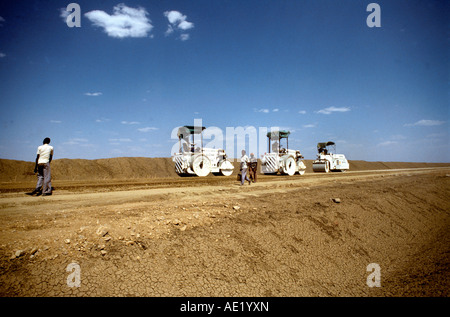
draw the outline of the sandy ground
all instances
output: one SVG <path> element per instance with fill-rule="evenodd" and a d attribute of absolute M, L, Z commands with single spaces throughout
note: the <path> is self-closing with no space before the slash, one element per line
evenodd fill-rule
<path fill-rule="evenodd" d="M 321 174 L 307 173 L 302 176 L 260 176 L 258 182 L 240 187 L 234 177 L 181 178 L 177 177 L 134 181 L 54 181 L 54 196 L 32 197 L 24 195 L 25 188 L 33 189 L 33 182 L 1 184 L 0 200 L 0 296 L 5 297 L 65 296 L 232 297 L 260 297 L 361 296 L 366 297 L 409 296 L 427 296 L 448 297 L 450 282 L 450 202 L 450 168 L 436 167 Z M 376 282 L 368 265 L 378 264 L 380 286 L 369 287 L 368 282 Z"/>

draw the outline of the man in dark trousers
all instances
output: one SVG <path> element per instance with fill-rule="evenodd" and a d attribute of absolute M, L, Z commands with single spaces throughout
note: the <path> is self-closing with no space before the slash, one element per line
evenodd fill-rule
<path fill-rule="evenodd" d="M 40 195 L 47 196 L 52 195 L 51 176 L 50 163 L 53 157 L 53 147 L 49 145 L 51 139 L 47 137 L 43 141 L 43 145 L 39 146 L 37 150 L 37 154 L 35 164 L 34 173 L 38 172 L 38 180 L 34 191 L 26 194 L 39 196 Z"/>
<path fill-rule="evenodd" d="M 249 172 L 250 170 L 250 179 L 254 182 L 256 182 L 257 174 L 257 167 L 258 161 L 257 156 L 256 158 L 252 152 L 250 155 Z"/>

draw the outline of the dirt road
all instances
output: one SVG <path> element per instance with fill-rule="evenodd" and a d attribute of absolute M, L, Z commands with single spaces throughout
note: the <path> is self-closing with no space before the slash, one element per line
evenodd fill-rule
<path fill-rule="evenodd" d="M 450 283 L 450 203 L 450 168 L 424 168 L 305 175 L 292 177 L 262 176 L 257 183 L 240 187 L 234 177 L 171 178 L 122 182 L 59 182 L 52 197 L 30 197 L 23 194 L 28 183 L 11 187 L 3 185 L 0 199 L 0 296 L 9 296 L 243 296 L 293 297 L 306 296 L 448 296 Z M 374 263 L 380 268 L 380 272 L 366 269 Z M 380 288 L 376 284 L 372 274 L 379 273 Z"/>

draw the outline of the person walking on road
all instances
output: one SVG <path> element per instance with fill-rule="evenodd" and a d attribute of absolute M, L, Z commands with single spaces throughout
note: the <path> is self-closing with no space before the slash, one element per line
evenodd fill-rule
<path fill-rule="evenodd" d="M 256 182 L 257 174 L 257 164 L 258 159 L 255 157 L 253 153 L 251 153 L 250 155 L 249 172 L 250 176 L 249 178 L 253 181 L 251 182 Z"/>
<path fill-rule="evenodd" d="M 251 184 L 251 180 L 248 178 L 247 173 L 248 166 L 249 160 L 248 156 L 246 155 L 246 151 L 244 150 L 242 150 L 242 156 L 240 161 L 241 177 L 241 186 L 244 185 L 245 180 L 247 180 L 249 182 L 249 186 Z"/>
<path fill-rule="evenodd" d="M 37 154 L 35 164 L 34 173 L 38 173 L 38 178 L 37 182 L 36 187 L 32 192 L 25 194 L 40 196 L 40 195 L 47 196 L 52 195 L 51 176 L 50 164 L 52 160 L 53 156 L 53 147 L 49 145 L 51 139 L 47 137 L 43 141 L 43 145 L 39 146 L 37 150 Z"/>

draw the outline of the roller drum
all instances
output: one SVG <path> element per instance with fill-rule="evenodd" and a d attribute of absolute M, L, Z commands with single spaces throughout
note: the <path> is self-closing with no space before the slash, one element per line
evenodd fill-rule
<path fill-rule="evenodd" d="M 314 162 L 313 165 L 313 171 L 316 172 L 323 172 L 327 173 L 329 170 L 329 162 L 325 161 L 323 162 Z"/>

